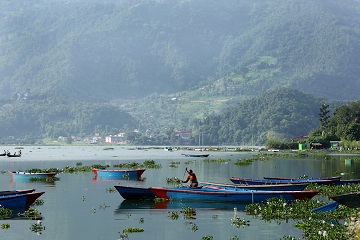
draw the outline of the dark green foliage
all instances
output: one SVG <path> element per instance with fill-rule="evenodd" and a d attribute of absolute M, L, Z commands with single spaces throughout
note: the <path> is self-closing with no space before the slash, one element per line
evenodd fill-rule
<path fill-rule="evenodd" d="M 329 118 L 329 134 L 337 138 L 338 139 L 350 141 L 360 141 L 360 101 L 356 101 L 358 102 L 353 102 L 349 104 L 338 107 L 334 112 L 333 116 Z"/>
<path fill-rule="evenodd" d="M 0 112 L 0 124 L 5 128 L 0 133 L 0 138 L 4 138 L 9 136 L 13 136 L 26 139 L 27 134 L 36 137 L 46 137 L 57 138 L 60 136 L 67 137 L 70 144 L 72 141 L 71 136 L 86 136 L 90 134 L 99 133 L 105 134 L 107 128 L 112 130 L 113 134 L 117 134 L 127 126 L 136 126 L 136 121 L 128 114 L 116 107 L 109 104 L 87 103 L 71 103 L 58 99 L 53 98 L 44 100 L 27 100 L 17 101 L 12 104 L 6 105 Z"/>
<path fill-rule="evenodd" d="M 270 139 L 266 141 L 265 146 L 266 147 L 272 149 L 296 149 L 298 148 L 298 144 L 297 142 L 283 141 L 278 140 L 274 139 Z"/>
<path fill-rule="evenodd" d="M 273 148 L 290 149 L 294 149 L 294 144 L 284 143 L 292 138 L 307 135 L 309 131 L 318 125 L 319 106 L 323 100 L 303 93 L 298 91 L 285 88 L 280 88 L 265 93 L 250 100 L 243 101 L 235 106 L 227 109 L 220 115 L 208 116 L 199 127 L 199 131 L 206 133 L 205 145 L 222 144 L 233 144 L 237 145 L 250 144 L 263 144 L 270 139 L 275 139 L 276 143 L 272 141 Z M 270 145 L 271 141 L 266 143 Z"/>

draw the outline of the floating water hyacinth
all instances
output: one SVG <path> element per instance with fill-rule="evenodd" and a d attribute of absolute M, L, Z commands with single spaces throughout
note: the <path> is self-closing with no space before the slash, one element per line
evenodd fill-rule
<path fill-rule="evenodd" d="M 234 217 L 230 220 L 232 221 L 232 225 L 236 227 L 237 228 L 241 228 L 239 227 L 243 226 L 241 227 L 248 226 L 250 225 L 248 220 L 240 218 L 237 214 L 238 214 L 237 209 L 238 208 L 234 208 Z"/>
<path fill-rule="evenodd" d="M 46 229 L 45 228 L 42 224 L 41 220 L 38 220 L 37 223 L 32 224 L 31 228 L 30 226 L 31 231 L 35 232 L 38 235 L 42 234 L 42 231 Z"/>

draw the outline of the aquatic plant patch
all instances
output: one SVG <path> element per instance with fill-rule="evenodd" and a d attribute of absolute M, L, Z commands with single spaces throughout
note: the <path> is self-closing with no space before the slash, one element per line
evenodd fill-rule
<path fill-rule="evenodd" d="M 170 185 L 179 186 L 183 183 L 182 182 L 179 178 L 175 177 L 171 177 L 173 178 L 166 178 L 166 183 Z"/>
<path fill-rule="evenodd" d="M 126 233 L 133 233 L 140 232 L 144 232 L 144 229 L 142 228 L 134 228 L 130 227 L 130 228 L 123 229 L 123 231 L 121 232 Z"/>
<path fill-rule="evenodd" d="M 327 239 L 331 240 L 348 239 L 348 236 L 345 224 L 340 224 L 338 220 L 346 220 L 350 216 L 356 212 L 356 210 L 340 205 L 336 210 L 325 212 L 317 212 L 311 211 L 314 209 L 327 203 L 327 202 L 312 199 L 304 200 L 299 200 L 288 202 L 282 199 L 273 198 L 264 203 L 247 204 L 245 211 L 246 213 L 260 218 L 266 221 L 293 219 L 298 222 L 294 225 L 303 231 L 303 236 L 307 239 Z"/>
<path fill-rule="evenodd" d="M 0 206 L 0 219 L 3 219 L 10 218 L 12 213 L 12 210 L 8 208 L 3 208 L 5 207 Z"/>
<path fill-rule="evenodd" d="M 1 224 L 1 228 L 4 229 L 9 229 L 10 228 L 10 224 L 6 223 L 2 223 L 4 224 Z"/>
<path fill-rule="evenodd" d="M 37 223 L 32 224 L 30 228 L 31 231 L 36 233 L 39 234 L 43 234 L 41 233 L 45 230 L 45 226 L 43 226 L 41 221 L 39 220 L 38 219 Z"/>
<path fill-rule="evenodd" d="M 30 220 L 36 220 L 42 218 L 41 215 L 38 210 L 33 208 L 30 208 L 24 212 L 24 217 L 25 217 Z"/>

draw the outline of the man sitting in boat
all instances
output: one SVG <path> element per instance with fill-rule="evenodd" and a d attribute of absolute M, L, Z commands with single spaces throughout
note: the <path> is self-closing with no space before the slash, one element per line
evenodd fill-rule
<path fill-rule="evenodd" d="M 190 181 L 190 183 L 189 188 L 193 188 L 198 187 L 198 183 L 196 175 L 190 168 L 189 172 L 186 167 L 186 171 L 188 172 L 188 176 L 186 180 L 181 182 L 186 183 L 189 181 Z"/>

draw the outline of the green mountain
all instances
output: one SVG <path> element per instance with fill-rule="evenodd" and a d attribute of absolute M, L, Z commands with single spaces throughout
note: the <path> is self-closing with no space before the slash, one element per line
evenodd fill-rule
<path fill-rule="evenodd" d="M 218 94 L 244 95 L 256 95 L 269 89 L 286 86 L 319 96 L 330 98 L 356 100 L 360 89 L 359 72 L 358 68 L 360 43 L 359 39 L 360 19 L 359 2 L 355 0 L 338 1 L 334 0 L 287 1 L 277 0 L 250 0 L 232 1 L 200 0 L 178 1 L 141 0 L 127 1 L 89 1 L 41 0 L 33 4 L 25 0 L 15 1 L 5 0 L 0 2 L 0 13 L 2 20 L 0 24 L 0 90 L 2 98 L 9 98 L 19 92 L 37 96 L 59 95 L 77 101 L 106 101 L 122 98 L 142 97 L 152 93 L 177 92 L 220 82 L 222 89 Z"/>
<path fill-rule="evenodd" d="M 270 90 L 285 87 L 330 100 L 358 100 L 360 69 L 357 65 L 360 61 L 360 2 L 356 0 L 319 0 L 297 1 L 269 0 L 190 0 L 178 1 L 156 0 L 112 1 L 87 0 L 40 0 L 35 3 L 24 0 L 15 1 L 3 0 L 0 5 L 0 99 L 4 106 L 21 104 L 28 105 L 27 111 L 39 113 L 36 105 L 54 97 L 66 100 L 64 104 L 109 103 L 116 105 L 114 112 L 120 112 L 124 119 L 131 118 L 137 127 L 154 131 L 162 131 L 170 127 L 193 128 L 209 116 L 234 110 L 234 104 L 251 99 Z M 290 136 L 298 133 L 289 128 L 280 131 L 267 122 L 258 121 L 255 115 L 245 135 L 258 135 L 261 142 L 270 131 Z M 4 107 L 0 112 L 1 120 L 10 127 L 9 134 L 15 129 L 21 129 L 23 135 L 37 133 L 45 135 L 55 135 L 37 125 L 27 125 L 23 129 L 7 118 L 9 109 Z M 66 128 L 69 134 L 90 134 L 96 126 Z M 110 124 L 116 130 L 130 129 L 127 121 Z M 93 124 L 100 125 L 102 130 L 108 124 L 102 120 L 87 119 Z M 243 135 L 242 124 L 223 131 L 231 133 L 236 129 Z M 41 125 L 52 125 L 51 117 L 42 117 Z M 72 116 L 63 123 L 60 114 L 58 120 L 67 126 L 77 117 Z M 250 142 L 249 137 L 242 139 L 238 137 L 231 142 Z M 269 119 L 277 120 L 279 114 L 276 110 Z M 297 121 L 308 122 L 300 113 Z M 266 129 L 258 130 L 257 126 L 263 124 Z"/>
<path fill-rule="evenodd" d="M 251 99 L 243 101 L 235 106 L 226 110 L 220 114 L 215 114 L 208 117 L 198 125 L 196 134 L 204 138 L 204 145 L 215 145 L 219 144 L 228 145 L 252 145 L 250 144 L 263 145 L 269 139 L 289 140 L 296 137 L 305 136 L 313 129 L 319 126 L 319 115 L 323 99 L 295 90 L 284 88 L 280 88 L 269 91 Z M 344 103 L 337 101 L 333 101 L 329 104 L 332 112 L 335 108 Z"/>

